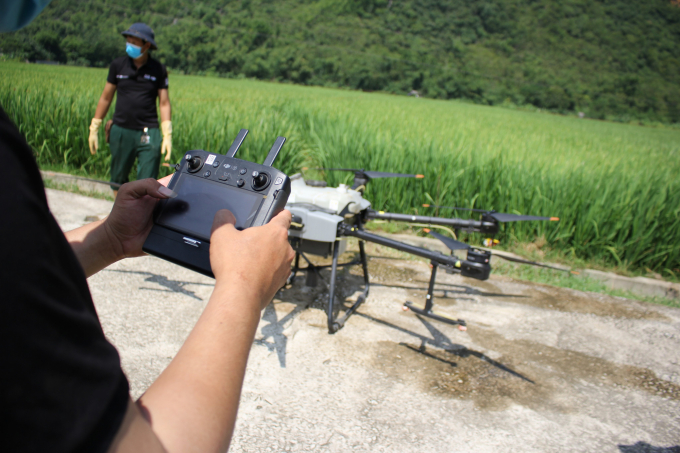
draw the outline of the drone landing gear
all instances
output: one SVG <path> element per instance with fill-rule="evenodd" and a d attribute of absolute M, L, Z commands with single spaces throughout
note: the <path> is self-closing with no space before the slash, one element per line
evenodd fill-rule
<path fill-rule="evenodd" d="M 331 269 L 331 277 L 329 295 L 329 300 L 327 309 L 328 325 L 329 333 L 333 334 L 342 328 L 347 320 L 367 298 L 370 284 L 369 281 L 366 255 L 363 241 L 359 241 L 360 258 L 349 263 L 345 263 L 341 265 L 338 264 L 339 244 L 337 241 L 334 246 L 333 259 Z M 338 266 L 346 266 L 360 264 L 362 267 L 365 287 L 362 292 L 357 298 L 356 302 L 348 309 L 342 317 L 336 319 L 334 311 L 336 278 Z"/>
<path fill-rule="evenodd" d="M 363 241 L 359 241 L 359 249 L 360 255 L 358 259 L 345 263 L 339 263 L 339 243 L 335 242 L 333 249 L 333 257 L 331 265 L 325 265 L 321 266 L 315 265 L 301 252 L 296 252 L 294 267 L 289 281 L 291 284 L 298 270 L 301 270 L 299 266 L 299 258 L 302 257 L 307 263 L 307 286 L 316 286 L 317 278 L 324 282 L 320 275 L 320 270 L 331 267 L 331 273 L 329 289 L 329 298 L 327 308 L 327 320 L 329 333 L 333 334 L 342 328 L 350 316 L 355 313 L 358 308 L 367 298 L 369 291 L 369 282 L 367 260 Z M 340 317 L 336 317 L 336 309 L 335 300 L 337 273 L 338 268 L 351 266 L 362 264 L 364 284 L 364 289 L 358 296 L 356 302 Z"/>
<path fill-rule="evenodd" d="M 459 319 L 455 320 L 434 312 L 432 312 L 434 295 L 434 288 L 438 264 L 434 261 L 431 262 L 432 267 L 432 271 L 427 293 L 425 307 L 420 307 L 415 305 L 411 302 L 407 301 L 404 305 L 404 310 L 410 310 L 417 314 L 445 323 L 452 325 L 458 325 L 459 330 L 464 331 L 467 329 L 465 320 Z"/>

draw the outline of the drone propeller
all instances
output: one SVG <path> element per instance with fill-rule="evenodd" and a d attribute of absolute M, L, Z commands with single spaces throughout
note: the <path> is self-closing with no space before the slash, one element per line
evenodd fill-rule
<path fill-rule="evenodd" d="M 329 171 L 341 171 L 354 172 L 356 176 L 363 177 L 369 179 L 387 178 L 394 177 L 404 177 L 406 178 L 411 177 L 419 179 L 424 178 L 424 175 L 418 174 L 405 174 L 388 172 L 370 171 L 366 171 L 362 169 L 333 168 L 316 168 L 319 169 L 323 169 Z"/>
<path fill-rule="evenodd" d="M 436 232 L 432 231 L 427 228 L 422 230 L 429 234 L 438 239 L 446 245 L 449 249 L 453 251 L 458 250 L 462 250 L 471 248 L 471 246 L 467 244 L 448 237 Z"/>
<path fill-rule="evenodd" d="M 526 260 L 495 251 L 491 254 L 508 261 L 552 269 L 562 271 L 569 272 L 573 274 L 578 274 L 578 272 L 532 261 Z M 438 239 L 448 247 L 451 251 L 469 249 L 473 248 L 473 247 L 465 243 L 453 239 L 425 228 L 422 230 Z"/>
<path fill-rule="evenodd" d="M 479 209 L 432 205 L 428 204 L 424 204 L 421 206 L 428 208 L 434 208 L 447 209 L 460 210 L 484 213 L 499 222 L 529 221 L 542 221 L 546 220 L 551 221 L 559 221 L 559 217 L 547 217 L 523 215 L 503 213 L 499 213 L 492 210 L 491 211 Z"/>

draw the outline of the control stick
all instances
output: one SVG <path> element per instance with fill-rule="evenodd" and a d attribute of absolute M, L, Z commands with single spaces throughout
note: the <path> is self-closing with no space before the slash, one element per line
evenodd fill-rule
<path fill-rule="evenodd" d="M 269 183 L 269 176 L 265 173 L 261 173 L 257 171 L 253 171 L 252 175 L 253 177 L 253 188 L 256 190 L 261 190 L 265 188 Z"/>
<path fill-rule="evenodd" d="M 202 162 L 199 156 L 196 156 L 192 157 L 191 155 L 187 154 L 188 155 L 184 158 L 187 160 L 188 168 L 189 171 L 194 172 L 198 170 L 201 166 Z"/>

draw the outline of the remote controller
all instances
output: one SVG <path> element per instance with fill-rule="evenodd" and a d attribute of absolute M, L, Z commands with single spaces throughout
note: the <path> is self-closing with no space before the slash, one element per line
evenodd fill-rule
<path fill-rule="evenodd" d="M 193 150 L 186 153 L 181 163 L 176 165 L 176 171 L 167 187 L 178 193 L 176 198 L 161 200 L 154 211 L 154 225 L 143 246 L 143 251 L 213 278 L 209 256 L 210 236 L 213 220 L 217 211 L 227 209 L 233 213 L 236 219 L 235 227 L 239 230 L 268 223 L 274 216 L 283 210 L 290 194 L 290 181 L 287 175 L 271 166 L 285 142 L 285 137 L 278 137 L 262 165 L 238 159 L 234 157 L 249 131 L 242 128 L 225 156 L 201 150 Z"/>

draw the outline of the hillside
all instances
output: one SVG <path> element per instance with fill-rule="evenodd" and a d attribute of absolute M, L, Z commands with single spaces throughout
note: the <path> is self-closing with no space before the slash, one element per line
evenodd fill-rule
<path fill-rule="evenodd" d="M 145 21 L 155 29 L 159 48 L 155 55 L 176 73 L 203 74 L 285 81 L 301 84 L 339 87 L 404 94 L 416 89 L 422 96 L 444 99 L 465 99 L 479 104 L 529 106 L 561 112 L 584 112 L 587 117 L 627 121 L 680 122 L 680 8 L 670 0 L 566 0 L 559 2 L 548 0 L 353 0 L 338 1 L 266 0 L 215 1 L 141 0 L 55 0 L 31 25 L 18 33 L 0 35 L 0 49 L 6 57 L 33 60 L 52 60 L 84 66 L 105 66 L 125 49 L 119 33 L 135 21 Z"/>

